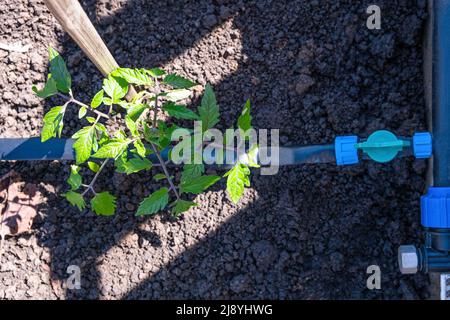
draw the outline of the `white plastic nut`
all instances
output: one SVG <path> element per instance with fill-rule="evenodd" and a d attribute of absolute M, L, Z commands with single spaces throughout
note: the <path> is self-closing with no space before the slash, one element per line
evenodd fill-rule
<path fill-rule="evenodd" d="M 419 258 L 417 250 L 415 246 L 413 245 L 403 245 L 399 247 L 398 252 L 398 260 L 400 271 L 403 274 L 414 274 L 418 272 L 419 268 Z"/>

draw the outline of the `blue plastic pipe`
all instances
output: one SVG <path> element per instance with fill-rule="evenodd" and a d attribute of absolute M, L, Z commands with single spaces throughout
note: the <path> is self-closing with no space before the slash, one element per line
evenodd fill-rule
<path fill-rule="evenodd" d="M 24 160 L 28 161 L 39 160 L 75 160 L 75 155 L 72 147 L 74 139 L 52 139 L 42 143 L 38 137 L 34 138 L 10 138 L 0 139 L 0 160 Z M 335 153 L 333 144 L 327 145 L 318 145 L 294 147 L 280 147 L 279 150 L 280 165 L 292 165 L 306 163 L 335 163 Z M 161 153 L 163 157 L 167 161 L 168 153 L 168 149 Z"/>

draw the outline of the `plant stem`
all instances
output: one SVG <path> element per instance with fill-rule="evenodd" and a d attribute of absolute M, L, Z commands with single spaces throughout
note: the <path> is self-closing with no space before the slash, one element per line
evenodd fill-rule
<path fill-rule="evenodd" d="M 157 114 L 159 106 L 158 107 L 159 99 L 159 95 L 161 92 L 159 81 L 156 79 L 155 78 L 156 89 L 157 89 L 155 97 L 154 113 L 153 118 L 153 127 L 156 128 L 157 124 Z"/>
<path fill-rule="evenodd" d="M 110 159 L 105 159 L 101 165 L 98 171 L 95 175 L 94 177 L 88 186 L 85 187 L 87 188 L 82 194 L 83 197 L 90 189 L 94 194 L 96 194 L 95 190 L 93 188 L 94 185 L 99 176 L 99 175 L 106 165 L 109 160 Z"/>
<path fill-rule="evenodd" d="M 175 185 L 174 184 L 167 169 L 165 161 L 162 158 L 156 146 L 152 143 L 150 143 L 152 147 L 152 148 L 156 155 L 164 172 L 164 173 L 169 184 L 171 189 L 173 190 L 176 196 L 177 200 L 180 200 L 180 197 Z"/>
<path fill-rule="evenodd" d="M 167 180 L 170 186 L 170 189 L 173 190 L 177 200 L 180 200 L 180 196 L 175 185 L 174 184 L 171 178 L 167 168 L 166 163 L 162 158 L 159 151 L 155 145 L 153 144 L 155 143 L 150 142 L 152 148 L 158 159 L 163 170 Z M 159 83 L 157 79 L 155 79 L 155 81 L 157 88 L 157 92 L 155 96 L 154 114 L 153 116 L 152 125 L 155 130 L 157 126 L 157 114 L 159 98 L 158 94 L 160 93 L 160 87 Z"/>
<path fill-rule="evenodd" d="M 83 107 L 84 107 L 95 113 L 99 116 L 109 119 L 110 117 L 106 114 L 94 109 L 93 108 L 74 98 L 72 97 L 74 96 L 67 96 L 63 94 L 59 93 L 57 95 L 63 98 L 67 99 L 67 103 L 71 103 L 71 102 Z"/>

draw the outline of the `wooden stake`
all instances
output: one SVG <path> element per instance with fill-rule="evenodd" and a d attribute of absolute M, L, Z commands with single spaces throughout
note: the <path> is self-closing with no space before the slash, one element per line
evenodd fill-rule
<path fill-rule="evenodd" d="M 119 66 L 101 38 L 85 12 L 77 0 L 43 0 L 51 12 L 56 18 L 65 30 L 79 46 L 89 58 L 105 76 L 107 75 Z"/>

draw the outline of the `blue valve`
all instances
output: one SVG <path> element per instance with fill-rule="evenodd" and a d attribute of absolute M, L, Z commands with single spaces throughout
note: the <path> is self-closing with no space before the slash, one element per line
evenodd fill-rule
<path fill-rule="evenodd" d="M 335 140 L 335 151 L 336 163 L 339 165 L 347 165 L 359 163 L 358 152 L 359 148 L 371 159 L 380 163 L 385 163 L 392 160 L 405 148 L 412 147 L 415 158 L 420 159 L 428 158 L 432 156 L 432 138 L 430 132 L 423 132 L 415 133 L 411 139 L 403 139 L 399 138 L 391 132 L 386 130 L 379 130 L 374 132 L 364 141 L 358 142 L 358 137 L 354 135 L 350 136 L 338 136 Z"/>

